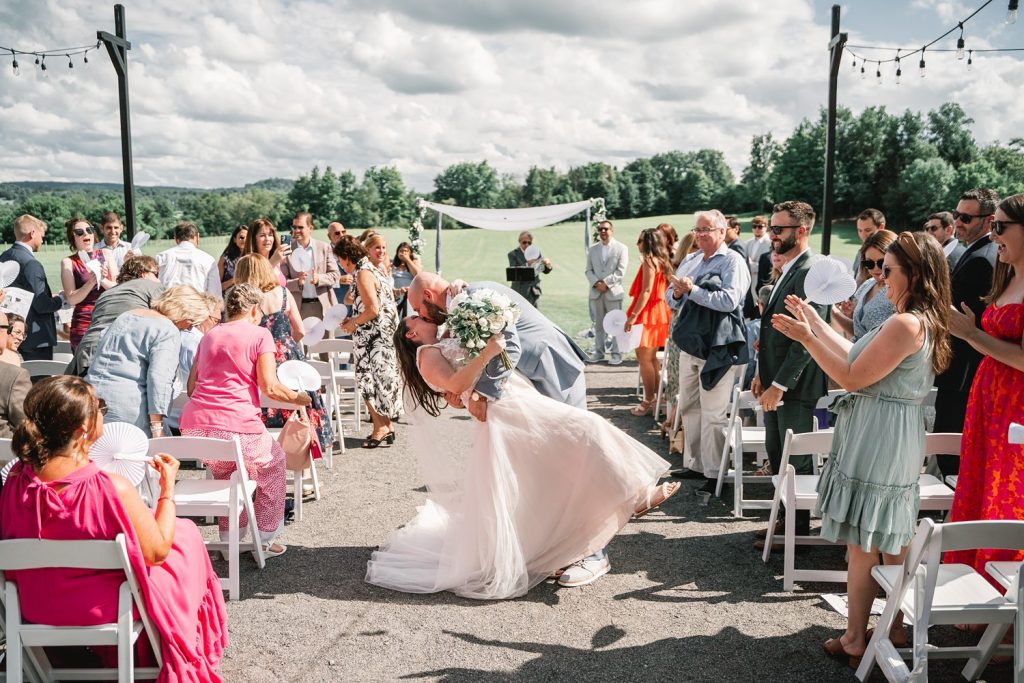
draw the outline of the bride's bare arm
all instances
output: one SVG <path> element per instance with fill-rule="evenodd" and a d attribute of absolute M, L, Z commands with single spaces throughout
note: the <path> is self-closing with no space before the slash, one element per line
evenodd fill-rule
<path fill-rule="evenodd" d="M 489 361 L 500 354 L 504 349 L 505 344 L 503 335 L 497 334 L 492 337 L 480 354 L 458 369 L 453 368 L 442 355 L 439 349 L 431 347 L 420 352 L 418 360 L 419 371 L 427 383 L 451 393 L 459 395 L 473 387 Z"/>

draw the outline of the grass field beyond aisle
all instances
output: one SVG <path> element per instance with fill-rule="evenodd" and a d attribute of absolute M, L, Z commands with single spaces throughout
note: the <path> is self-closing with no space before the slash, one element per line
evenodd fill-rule
<path fill-rule="evenodd" d="M 554 270 L 540 279 L 543 293 L 538 308 L 571 335 L 589 327 L 588 286 L 585 276 L 584 230 L 582 222 L 572 222 L 533 230 L 535 243 L 553 264 Z M 468 281 L 493 280 L 503 284 L 508 252 L 517 246 L 517 233 L 468 229 L 443 231 L 441 269 L 448 279 L 461 278 Z M 615 238 L 629 246 L 629 265 L 624 286 L 628 289 L 639 267 L 639 257 L 635 244 L 641 230 L 666 222 L 672 224 L 680 234 L 692 228 L 693 216 L 686 214 L 614 221 Z M 831 253 L 848 261 L 855 253 L 857 241 L 856 232 L 852 222 L 834 225 Z M 54 291 L 60 290 L 59 263 L 69 253 L 63 245 L 45 245 L 38 254 Z M 426 244 L 422 258 L 425 268 L 434 269 L 436 230 L 426 230 L 424 236 Z M 218 257 L 227 242 L 227 236 L 202 238 L 200 248 Z M 382 229 L 392 254 L 399 243 L 408 239 L 406 230 Z M 174 245 L 173 240 L 151 240 L 143 250 L 151 256 Z M 819 227 L 812 234 L 811 244 L 815 251 L 820 251 L 821 232 Z M 749 220 L 753 213 L 741 217 L 744 223 L 743 241 L 750 238 Z M 326 240 L 326 230 L 317 230 L 316 239 Z"/>

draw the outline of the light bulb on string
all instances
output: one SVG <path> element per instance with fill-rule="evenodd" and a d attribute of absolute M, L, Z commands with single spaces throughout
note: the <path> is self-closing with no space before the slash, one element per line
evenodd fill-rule
<path fill-rule="evenodd" d="M 882 83 L 882 75 L 880 69 L 880 62 L 876 64 L 876 74 L 877 82 L 880 86 Z"/>
<path fill-rule="evenodd" d="M 959 25 L 960 31 L 960 35 L 957 41 L 956 56 L 958 60 L 963 60 L 965 56 L 965 41 L 963 37 L 963 25 L 961 21 Z"/>
<path fill-rule="evenodd" d="M 967 66 L 967 70 L 970 71 L 972 70 L 973 58 L 972 60 L 973 50 L 970 50 L 968 53 Z"/>
<path fill-rule="evenodd" d="M 856 69 L 856 65 L 857 65 L 856 61 L 856 57 L 855 56 L 852 60 L 852 67 L 855 71 Z"/>
<path fill-rule="evenodd" d="M 866 73 L 865 68 L 863 62 L 860 70 L 861 78 L 862 80 L 867 78 L 866 77 Z"/>
<path fill-rule="evenodd" d="M 925 78 L 926 72 L 926 65 L 924 57 L 925 53 L 925 47 L 922 47 L 921 52 L 921 58 L 919 64 L 919 71 L 921 78 Z"/>
<path fill-rule="evenodd" d="M 83 63 L 85 63 L 87 64 L 89 60 L 88 61 L 87 50 L 86 53 L 83 54 Z"/>
<path fill-rule="evenodd" d="M 34 62 L 36 66 L 40 65 L 40 59 L 38 55 L 36 55 Z"/>
<path fill-rule="evenodd" d="M 69 60 L 68 65 L 69 70 L 74 68 L 73 62 L 69 54 L 66 54 L 66 56 Z"/>
<path fill-rule="evenodd" d="M 18 62 L 14 50 L 11 50 L 12 60 L 12 68 L 15 76 L 18 76 L 20 73 L 19 63 Z"/>
<path fill-rule="evenodd" d="M 47 67 L 45 63 L 45 55 L 42 56 L 42 60 L 40 63 L 40 67 L 43 72 L 47 71 Z"/>
<path fill-rule="evenodd" d="M 1019 0 L 1009 0 L 1008 6 L 1008 10 L 1006 18 L 1006 24 L 1012 24 L 1016 23 L 1017 19 L 1018 8 Z"/>
<path fill-rule="evenodd" d="M 899 58 L 896 61 L 896 67 L 897 65 L 895 76 L 895 82 L 898 86 L 901 82 L 901 78 L 902 72 L 900 65 Z"/>

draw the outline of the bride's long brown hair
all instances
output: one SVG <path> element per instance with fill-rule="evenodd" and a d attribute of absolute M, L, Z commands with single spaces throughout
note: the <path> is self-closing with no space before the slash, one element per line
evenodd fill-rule
<path fill-rule="evenodd" d="M 417 366 L 417 352 L 418 344 L 407 338 L 408 327 L 406 319 L 402 319 L 399 323 L 393 338 L 401 372 L 405 382 L 406 389 L 416 403 L 432 416 L 437 417 L 442 409 L 447 405 L 442 395 L 429 387 L 421 375 Z"/>

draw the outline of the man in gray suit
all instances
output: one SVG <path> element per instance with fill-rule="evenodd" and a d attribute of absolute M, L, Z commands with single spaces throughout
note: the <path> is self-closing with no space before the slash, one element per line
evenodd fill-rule
<path fill-rule="evenodd" d="M 489 289 L 507 296 L 520 310 L 519 320 L 505 329 L 506 352 L 512 363 L 513 369 L 506 369 L 499 358 L 493 359 L 486 367 L 473 392 L 473 398 L 466 407 L 473 416 L 482 421 L 486 420 L 488 401 L 500 400 L 504 385 L 513 370 L 517 371 L 532 383 L 542 395 L 586 411 L 586 387 L 584 369 L 585 354 L 566 333 L 556 326 L 519 294 L 500 284 L 484 281 L 454 287 L 439 275 L 424 271 L 414 277 L 408 292 L 409 302 L 419 315 L 436 323 L 443 322 L 452 296 L 463 288 L 469 292 L 481 289 Z M 570 587 L 586 585 L 601 577 L 611 569 L 606 551 L 602 550 L 567 567 L 559 579 L 559 585 Z M 453 406 L 462 407 L 458 396 L 450 395 L 445 397 Z"/>
<path fill-rule="evenodd" d="M 609 342 L 603 324 L 605 315 L 612 310 L 621 310 L 624 293 L 622 283 L 628 263 L 628 250 L 626 246 L 613 238 L 613 227 L 611 221 L 601 221 L 597 227 L 600 241 L 589 249 L 585 274 L 590 285 L 589 302 L 595 330 L 595 351 L 590 360 L 596 362 L 603 360 Z M 610 341 L 610 365 L 618 365 L 622 362 L 616 341 L 613 337 Z"/>

